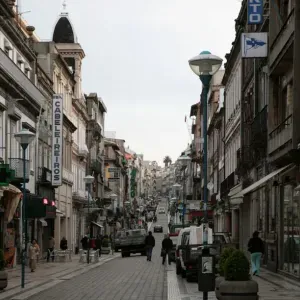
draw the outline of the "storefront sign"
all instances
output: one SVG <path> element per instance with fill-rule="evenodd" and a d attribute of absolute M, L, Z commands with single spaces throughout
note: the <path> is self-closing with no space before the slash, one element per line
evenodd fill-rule
<path fill-rule="evenodd" d="M 248 18 L 248 24 L 251 25 L 262 24 L 263 22 L 263 0 L 248 0 L 248 8 L 247 12 Z"/>
<path fill-rule="evenodd" d="M 53 112 L 52 135 L 52 186 L 60 186 L 62 183 L 62 161 L 63 139 L 63 95 L 59 94 L 55 94 L 53 97 Z"/>

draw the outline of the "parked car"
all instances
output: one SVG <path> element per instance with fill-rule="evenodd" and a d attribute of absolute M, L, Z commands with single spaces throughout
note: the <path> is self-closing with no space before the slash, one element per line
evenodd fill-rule
<path fill-rule="evenodd" d="M 172 239 L 173 245 L 173 249 L 171 250 L 169 256 L 170 254 L 170 259 L 172 262 L 176 262 L 176 256 L 175 258 L 177 240 L 178 240 L 178 236 L 177 235 L 174 235 L 170 236 L 171 241 Z"/>
<path fill-rule="evenodd" d="M 163 230 L 163 227 L 160 225 L 155 225 L 154 228 L 154 232 L 161 232 L 162 234 Z"/>
<path fill-rule="evenodd" d="M 126 231 L 126 235 L 120 238 L 120 242 L 119 249 L 121 249 L 122 253 L 122 257 L 129 257 L 131 253 L 141 253 L 141 255 L 146 255 L 146 244 L 145 246 L 146 231 L 143 229 L 135 229 L 133 230 L 128 230 Z"/>
<path fill-rule="evenodd" d="M 159 214 L 165 214 L 165 208 L 164 207 L 160 207 L 159 210 Z"/>

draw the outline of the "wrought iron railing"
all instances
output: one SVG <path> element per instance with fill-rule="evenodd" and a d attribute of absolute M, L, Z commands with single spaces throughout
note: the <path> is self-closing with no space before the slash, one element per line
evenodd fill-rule
<path fill-rule="evenodd" d="M 269 154 L 273 152 L 280 147 L 284 145 L 292 139 L 292 124 L 293 118 L 292 120 L 292 115 L 290 115 L 269 134 L 269 138 L 268 149 Z"/>

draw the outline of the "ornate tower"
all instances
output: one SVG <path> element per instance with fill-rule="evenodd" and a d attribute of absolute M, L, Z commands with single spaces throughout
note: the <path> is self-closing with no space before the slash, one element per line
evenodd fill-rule
<path fill-rule="evenodd" d="M 64 1 L 62 14 L 60 14 L 53 31 L 52 40 L 56 43 L 56 47 L 59 52 L 63 57 L 67 63 L 71 72 L 73 72 L 76 83 L 74 93 L 75 99 L 79 99 L 83 96 L 82 89 L 82 82 L 81 69 L 82 59 L 86 56 L 81 46 L 78 42 L 76 34 L 73 26 L 69 18 L 69 15 L 66 9 L 66 1 Z"/>

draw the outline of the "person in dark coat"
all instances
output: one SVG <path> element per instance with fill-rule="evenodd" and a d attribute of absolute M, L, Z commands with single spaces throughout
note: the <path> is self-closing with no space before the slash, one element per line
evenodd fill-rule
<path fill-rule="evenodd" d="M 167 255 L 168 257 L 168 261 L 169 265 L 171 265 L 170 254 L 171 249 L 172 251 L 173 246 L 173 242 L 170 238 L 168 234 L 166 234 L 164 240 L 162 242 L 162 251 L 163 249 L 162 256 L 162 264 L 165 264 L 166 258 Z"/>
<path fill-rule="evenodd" d="M 88 238 L 89 237 L 85 236 L 81 239 L 82 248 L 83 250 L 87 250 L 89 245 L 88 244 Z"/>
<path fill-rule="evenodd" d="M 68 249 L 68 245 L 67 241 L 65 237 L 63 237 L 60 243 L 60 249 L 63 250 L 67 250 Z"/>
<path fill-rule="evenodd" d="M 155 238 L 153 236 L 151 231 L 150 230 L 147 237 L 146 235 L 145 242 L 147 257 L 147 261 L 151 261 L 152 255 L 152 251 L 155 246 Z"/>
<path fill-rule="evenodd" d="M 255 275 L 259 275 L 260 271 L 260 269 L 261 259 L 264 253 L 264 245 L 263 241 L 259 238 L 259 233 L 260 232 L 256 231 L 253 233 L 253 237 L 249 240 L 248 245 L 248 250 L 251 254 L 251 258 L 252 274 Z"/>

